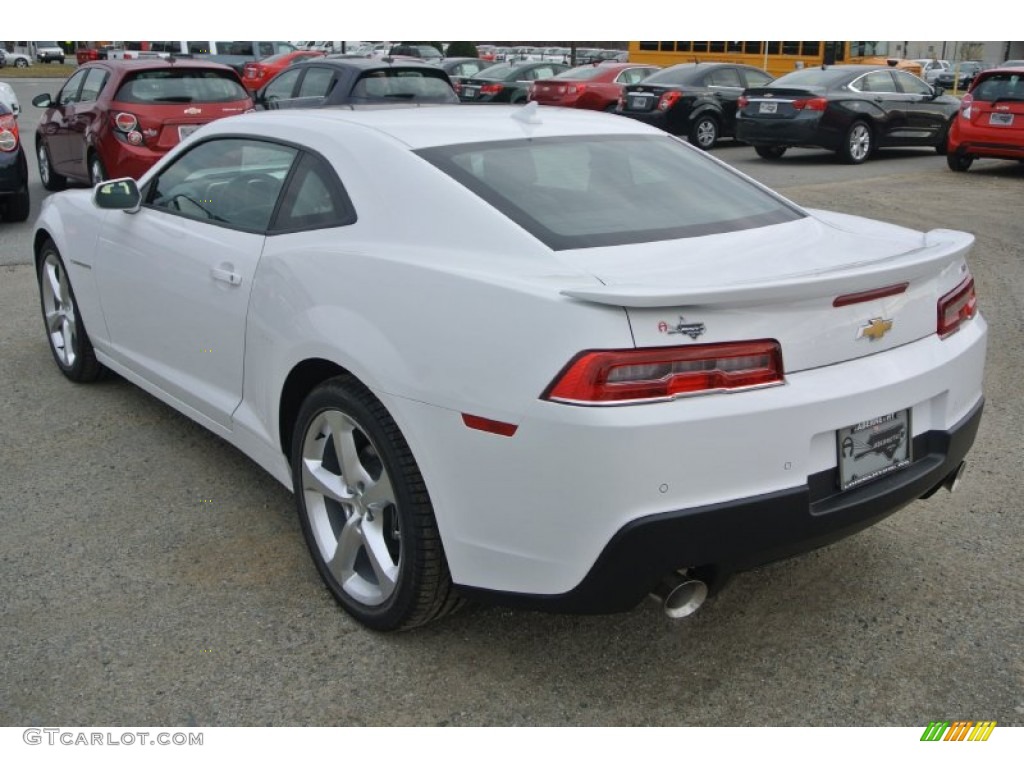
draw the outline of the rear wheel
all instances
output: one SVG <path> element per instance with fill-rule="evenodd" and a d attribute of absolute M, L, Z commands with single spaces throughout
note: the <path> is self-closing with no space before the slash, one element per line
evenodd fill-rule
<path fill-rule="evenodd" d="M 858 120 L 851 125 L 846 135 L 842 146 L 838 152 L 843 161 L 852 164 L 861 164 L 869 158 L 874 148 L 872 130 L 868 124 Z"/>
<path fill-rule="evenodd" d="M 952 119 L 946 123 L 939 137 L 939 140 L 935 147 L 937 154 L 942 155 L 947 155 L 948 149 L 948 140 L 949 134 L 952 124 Z"/>
<path fill-rule="evenodd" d="M 782 157 L 787 150 L 787 147 L 776 145 L 755 145 L 755 150 L 760 157 L 766 159 L 778 159 Z"/>
<path fill-rule="evenodd" d="M 951 152 L 946 155 L 947 164 L 950 169 L 957 172 L 966 172 L 972 165 L 974 158 L 960 151 Z"/>
<path fill-rule="evenodd" d="M 18 58 L 15 62 L 15 68 L 26 68 L 30 65 L 27 60 L 22 58 Z"/>
<path fill-rule="evenodd" d="M 384 631 L 415 627 L 447 614 L 462 603 L 454 591 L 428 492 L 415 460 L 398 427 L 381 402 L 352 376 L 340 376 L 320 384 L 307 398 L 300 409 L 292 444 L 292 469 L 295 496 L 302 529 L 316 567 L 336 600 L 354 617 L 369 628 Z"/>
<path fill-rule="evenodd" d="M 690 143 L 704 150 L 708 150 L 714 147 L 718 140 L 719 134 L 719 125 L 717 120 L 713 115 L 706 114 L 698 117 L 692 125 L 688 136 Z"/>
<path fill-rule="evenodd" d="M 57 173 L 53 169 L 46 144 L 41 141 L 37 146 L 37 156 L 39 172 L 42 183 L 45 189 L 49 191 L 59 191 L 65 189 L 67 184 L 67 178 Z"/>

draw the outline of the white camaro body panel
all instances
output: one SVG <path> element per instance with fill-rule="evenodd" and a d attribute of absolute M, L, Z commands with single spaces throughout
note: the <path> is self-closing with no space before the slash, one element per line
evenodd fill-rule
<path fill-rule="evenodd" d="M 266 237 L 206 224 L 163 222 L 164 238 L 132 232 L 144 219 L 176 219 L 161 212 L 98 211 L 85 190 L 49 196 L 36 226 L 53 237 L 65 259 L 84 319 L 100 360 L 240 447 L 289 488 L 291 480 L 279 433 L 281 392 L 289 373 L 304 360 L 327 360 L 357 375 L 387 407 L 413 450 L 431 497 L 453 579 L 459 585 L 538 595 L 559 595 L 578 585 L 622 526 L 647 516 L 792 488 L 836 464 L 836 430 L 888 412 L 911 408 L 913 434 L 950 429 L 981 401 L 987 326 L 980 315 L 945 340 L 935 334 L 936 302 L 963 281 L 972 237 L 957 232 L 922 232 L 820 211 L 791 222 L 726 234 L 637 245 L 553 251 L 475 194 L 409 150 L 438 145 L 573 134 L 660 134 L 639 122 L 574 110 L 542 110 L 539 124 L 511 118 L 515 109 L 459 107 L 385 111 L 281 111 L 224 119 L 205 126 L 164 159 L 164 165 L 198 141 L 220 134 L 260 136 L 315 149 L 335 167 L 359 215 L 354 225 Z M 581 407 L 542 400 L 542 394 L 571 359 L 583 350 L 662 346 L 682 342 L 660 329 L 685 317 L 705 323 L 704 342 L 773 338 L 781 341 L 786 378 L 783 386 L 624 407 Z M 834 296 L 906 281 L 902 294 L 832 310 Z M 463 413 L 515 424 L 515 435 L 505 437 L 465 427 Z M 856 337 L 856 326 L 877 317 L 894 318 L 893 332 L 877 343 Z M 210 281 L 209 270 L 224 262 L 241 274 L 240 286 Z M 149 306 L 159 310 L 133 326 Z"/>

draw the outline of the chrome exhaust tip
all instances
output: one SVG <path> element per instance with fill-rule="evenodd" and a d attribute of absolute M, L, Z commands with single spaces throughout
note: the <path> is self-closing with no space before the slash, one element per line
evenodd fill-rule
<path fill-rule="evenodd" d="M 957 468 L 947 476 L 942 485 L 951 493 L 957 490 L 961 482 L 966 466 L 966 462 L 962 460 Z"/>
<path fill-rule="evenodd" d="M 678 619 L 686 617 L 694 613 L 702 606 L 708 595 L 708 588 L 706 583 L 697 579 L 693 579 L 678 573 L 673 573 L 662 582 L 650 595 L 654 599 L 660 602 L 665 613 L 669 618 Z"/>

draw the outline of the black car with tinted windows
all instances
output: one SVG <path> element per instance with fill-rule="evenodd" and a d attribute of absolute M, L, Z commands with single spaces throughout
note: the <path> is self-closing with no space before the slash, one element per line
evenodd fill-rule
<path fill-rule="evenodd" d="M 528 91 L 531 83 L 536 80 L 549 78 L 570 68 L 566 64 L 544 61 L 529 61 L 497 64 L 481 71 L 474 76 L 463 80 L 459 97 L 463 102 L 482 103 L 526 103 L 528 99 Z"/>
<path fill-rule="evenodd" d="M 746 89 L 740 101 L 736 138 L 754 146 L 761 158 L 780 158 L 789 147 L 821 147 L 835 152 L 847 163 L 863 163 L 880 147 L 934 147 L 940 154 L 944 153 L 950 124 L 960 103 L 959 99 L 944 95 L 942 88 L 929 85 L 919 78 L 902 70 L 874 65 L 838 65 L 796 70 L 780 77 L 763 87 Z"/>
<path fill-rule="evenodd" d="M 459 103 L 447 73 L 435 65 L 406 60 L 354 58 L 316 58 L 294 63 L 282 71 L 257 93 L 256 103 L 266 109 L 323 107 L 337 105 L 347 105 L 393 103 Z"/>
<path fill-rule="evenodd" d="M 494 62 L 478 58 L 464 57 L 452 57 L 434 63 L 447 73 L 457 94 L 461 91 L 462 81 L 473 77 L 483 70 L 493 66 Z"/>
<path fill-rule="evenodd" d="M 745 88 L 763 85 L 771 80 L 771 74 L 748 65 L 713 63 L 690 63 L 672 66 L 653 74 L 638 84 L 625 86 L 616 113 L 653 125 L 669 133 L 687 137 L 691 143 L 705 150 L 712 148 L 721 136 L 733 136 L 737 103 Z"/>

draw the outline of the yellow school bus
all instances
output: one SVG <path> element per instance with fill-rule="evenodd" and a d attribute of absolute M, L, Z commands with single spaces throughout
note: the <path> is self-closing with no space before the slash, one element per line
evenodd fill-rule
<path fill-rule="evenodd" d="M 890 43 L 883 41 L 631 41 L 628 46 L 630 63 L 654 64 L 664 67 L 682 63 L 703 62 L 723 62 L 748 64 L 765 70 L 774 76 L 779 76 L 795 69 L 815 67 L 825 64 L 846 64 L 857 63 L 895 66 L 921 76 L 921 66 L 917 62 L 890 56 Z"/>

